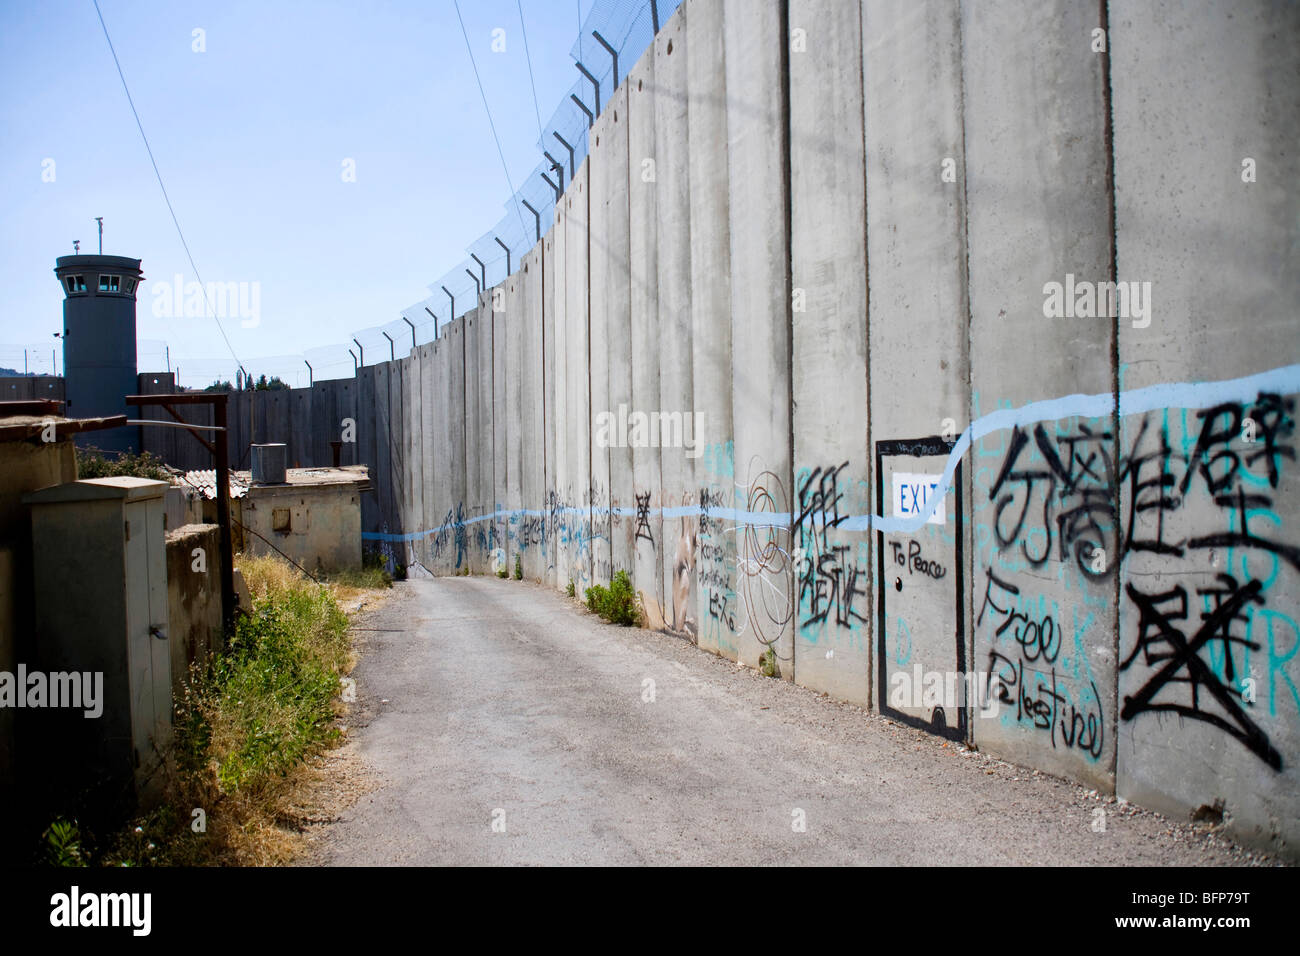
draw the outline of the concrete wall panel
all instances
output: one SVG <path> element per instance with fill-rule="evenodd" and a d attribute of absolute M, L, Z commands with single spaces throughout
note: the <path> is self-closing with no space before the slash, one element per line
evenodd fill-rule
<path fill-rule="evenodd" d="M 566 414 L 567 442 L 566 449 L 568 473 L 564 496 L 569 509 L 568 558 L 570 575 L 579 598 L 593 582 L 591 543 L 592 532 L 590 474 L 591 440 L 590 426 L 588 224 L 589 220 L 589 162 L 583 161 L 564 196 L 566 237 L 565 248 L 565 347 L 567 406 Z"/>
<path fill-rule="evenodd" d="M 698 517 L 692 512 L 697 503 L 693 452 L 696 418 L 693 398 L 690 179 L 688 129 L 689 101 L 686 24 L 687 8 L 683 4 L 661 29 L 655 40 L 655 109 L 657 253 L 659 333 L 659 401 L 655 407 L 635 410 L 650 415 L 650 440 L 660 444 L 660 504 L 662 508 L 664 596 L 663 615 L 668 629 L 696 640 L 698 632 L 698 609 L 695 593 Z"/>
<path fill-rule="evenodd" d="M 761 654 L 773 650 L 782 677 L 791 679 L 793 664 L 793 599 L 788 516 L 791 508 L 790 305 L 787 174 L 787 111 L 784 63 L 787 36 L 779 5 L 727 0 L 724 6 L 725 62 L 727 105 L 733 376 L 734 460 L 738 508 L 748 515 L 737 527 L 737 653 L 739 661 L 755 667 Z"/>
<path fill-rule="evenodd" d="M 794 469 L 792 537 L 796 591 L 794 669 L 795 682 L 864 705 L 869 702 L 872 629 L 870 529 L 845 530 L 841 527 L 851 516 L 867 514 L 870 504 L 871 455 L 868 447 L 866 233 L 862 76 L 861 17 L 858 7 L 831 0 L 790 0 L 790 28 L 803 30 L 804 43 L 790 53 L 792 361 Z"/>
<path fill-rule="evenodd" d="M 731 401 L 732 359 L 730 235 L 729 231 L 725 55 L 722 0 L 687 0 L 686 51 L 687 62 L 690 222 L 690 294 L 692 402 L 697 424 L 695 470 L 696 502 L 700 509 L 695 556 L 697 644 L 730 659 L 736 657 L 736 538 L 725 512 L 735 507 L 734 444 Z"/>
<path fill-rule="evenodd" d="M 655 133 L 655 53 L 653 45 L 647 49 L 628 75 L 628 171 L 631 358 L 631 409 L 654 410 L 659 404 L 658 265 L 657 167 Z M 632 579 L 652 627 L 663 627 L 663 536 L 660 512 L 660 448 L 637 443 L 632 449 L 633 483 L 632 543 L 634 560 Z"/>
<path fill-rule="evenodd" d="M 1300 120 L 1300 8 L 1282 3 L 1195 4 L 1127 6 L 1111 23 L 1118 280 L 1146 291 L 1147 315 L 1118 315 L 1120 387 L 1125 391 L 1183 382 L 1148 411 L 1133 402 L 1121 421 L 1123 563 L 1119 590 L 1118 789 L 1120 795 L 1180 818 L 1204 806 L 1221 813 L 1234 836 L 1275 851 L 1300 842 L 1300 657 L 1300 554 L 1294 533 L 1300 520 L 1300 480 L 1295 457 L 1296 373 L 1274 384 L 1239 388 L 1230 396 L 1207 396 L 1201 384 L 1269 372 L 1300 363 L 1300 271 L 1294 267 L 1300 243 L 1300 157 L 1295 149 Z M 1192 653 L 1169 661 L 1185 640 Z"/>
<path fill-rule="evenodd" d="M 962 6 L 972 416 L 1069 394 L 1104 394 L 1113 390 L 1113 323 L 1107 318 L 1074 320 L 1044 316 L 1044 287 L 1069 277 L 1100 283 L 1110 280 L 1112 251 L 1106 139 L 1105 58 L 1091 51 L 1091 31 L 1099 25 L 1098 9 L 1058 0 L 1027 7 L 1010 1 Z M 1115 484 L 1106 477 L 1114 459 L 1114 421 L 1109 414 L 1098 417 L 1064 416 L 1054 421 L 992 433 L 978 442 L 972 456 L 971 518 L 973 541 L 970 584 L 975 672 L 987 672 L 986 690 L 1001 701 L 1052 701 L 1050 720 L 1019 705 L 974 719 L 974 740 L 983 750 L 1112 790 L 1115 755 Z M 1015 636 L 1022 616 L 1025 629 L 1040 629 L 1041 648 Z"/>

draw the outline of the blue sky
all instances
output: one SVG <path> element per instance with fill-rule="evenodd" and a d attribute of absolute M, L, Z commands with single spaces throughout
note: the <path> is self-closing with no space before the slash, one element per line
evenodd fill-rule
<path fill-rule="evenodd" d="M 101 8 L 173 205 L 204 281 L 260 283 L 260 322 L 248 329 L 237 318 L 224 322 L 234 350 L 250 373 L 277 372 L 296 385 L 307 383 L 301 353 L 316 357 L 317 378 L 350 376 L 352 363 L 340 346 L 357 330 L 399 320 L 399 311 L 429 295 L 428 284 L 466 257 L 465 247 L 498 223 L 510 194 L 451 0 L 353 2 L 99 0 Z M 33 370 L 49 372 L 63 298 L 52 271 L 56 256 L 96 249 L 96 215 L 105 217 L 105 253 L 141 257 L 146 278 L 137 309 L 140 370 L 164 368 L 164 341 L 187 387 L 234 375 L 234 361 L 211 318 L 158 318 L 153 313 L 152 283 L 194 278 L 149 162 L 91 0 L 5 1 L 0 7 L 0 78 L 7 93 L 0 108 L 0 217 L 4 220 L 0 272 L 8 304 L 0 318 L 0 365 L 21 368 L 24 346 Z M 538 128 L 516 0 L 461 0 L 461 11 L 516 190 L 539 162 Z M 521 0 L 543 125 L 579 78 L 569 52 L 593 0 Z M 343 160 L 355 160 L 356 182 L 343 182 Z M 492 52 L 495 28 L 504 28 L 505 52 Z M 206 52 L 194 52 L 193 29 L 203 28 Z M 53 159 L 54 182 L 42 181 L 47 159 Z"/>

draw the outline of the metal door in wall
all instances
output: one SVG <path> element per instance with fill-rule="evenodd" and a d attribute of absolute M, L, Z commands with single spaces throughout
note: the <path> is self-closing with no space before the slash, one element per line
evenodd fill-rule
<path fill-rule="evenodd" d="M 922 514 L 936 495 L 942 498 L 932 517 L 917 532 L 877 531 L 877 578 L 878 596 L 877 657 L 878 701 L 881 714 L 952 740 L 962 740 L 966 737 L 969 715 L 965 646 L 962 633 L 964 587 L 962 565 L 962 470 L 959 462 L 949 489 L 939 486 L 953 443 L 938 436 L 918 439 L 876 442 L 877 499 L 886 518 L 914 518 Z"/>

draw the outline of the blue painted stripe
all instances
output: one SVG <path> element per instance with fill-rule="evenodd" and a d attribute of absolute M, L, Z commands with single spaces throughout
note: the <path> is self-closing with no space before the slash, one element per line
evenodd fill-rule
<path fill-rule="evenodd" d="M 1300 393 L 1300 363 L 1226 381 L 1195 383 L 1167 383 L 1121 392 L 1118 400 L 1121 417 L 1168 408 L 1203 409 L 1230 402 L 1251 403 L 1262 391 L 1284 395 Z M 958 465 L 973 441 L 1000 431 L 1074 417 L 1095 418 L 1111 415 L 1116 407 L 1112 393 L 1077 394 L 1029 403 L 1016 409 L 1000 409 L 980 417 L 959 436 L 945 462 L 940 484 L 949 490 Z M 869 514 L 847 516 L 837 527 L 842 531 L 914 532 L 922 529 L 945 497 L 936 497 L 920 512 L 908 519 Z M 793 516 L 785 512 L 753 512 L 717 507 L 708 509 L 709 517 L 753 527 L 789 527 Z M 544 517 L 550 514 L 589 515 L 592 509 L 565 507 L 550 511 L 528 510 L 500 511 L 463 520 L 462 525 L 521 516 Z M 405 534 L 362 532 L 363 541 L 411 542 L 454 528 L 446 523 L 433 530 Z M 665 518 L 696 517 L 705 513 L 699 505 L 649 509 L 648 516 Z M 596 508 L 597 514 L 611 513 L 629 517 L 638 516 L 638 508 Z"/>

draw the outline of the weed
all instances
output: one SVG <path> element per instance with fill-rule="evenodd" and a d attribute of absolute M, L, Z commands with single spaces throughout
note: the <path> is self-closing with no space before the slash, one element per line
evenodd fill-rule
<path fill-rule="evenodd" d="M 523 576 L 521 557 L 517 552 L 514 571 L 514 580 L 522 580 Z"/>
<path fill-rule="evenodd" d="M 568 597 L 572 598 L 576 596 L 575 591 L 575 583 L 571 578 L 568 583 L 566 593 Z"/>
<path fill-rule="evenodd" d="M 380 589 L 391 588 L 393 579 L 383 567 L 363 567 L 359 569 L 349 569 L 329 573 L 323 577 L 327 582 L 342 588 L 361 590 Z"/>
<path fill-rule="evenodd" d="M 769 645 L 760 658 L 760 672 L 763 676 L 770 677 L 775 677 L 779 676 L 779 671 L 774 648 Z"/>
<path fill-rule="evenodd" d="M 227 650 L 191 675 L 174 717 L 173 768 L 164 804 L 112 835 L 92 854 L 96 862 L 124 866 L 191 865 L 206 863 L 268 864 L 288 862 L 293 852 L 292 838 L 281 822 L 297 812 L 292 791 L 308 760 L 337 739 L 336 712 L 339 679 L 352 665 L 347 619 L 335 598 L 342 584 L 318 585 L 278 558 L 242 556 L 239 563 L 252 597 L 252 613 L 239 621 Z M 370 580 L 378 569 L 372 557 L 357 580 Z M 205 828 L 196 828 L 195 807 L 206 809 Z"/>
<path fill-rule="evenodd" d="M 637 599 L 626 570 L 619 570 L 614 574 L 609 589 L 599 584 L 585 590 L 585 598 L 587 606 L 605 620 L 621 626 L 630 626 L 638 621 Z"/>
<path fill-rule="evenodd" d="M 42 836 L 43 862 L 48 865 L 58 867 L 77 867 L 86 865 L 86 856 L 82 846 L 82 836 L 78 825 L 75 820 L 69 821 L 60 817 L 48 826 Z"/>

